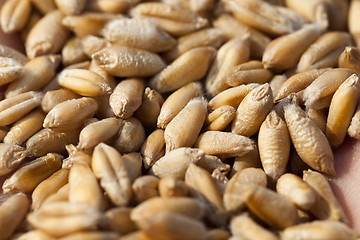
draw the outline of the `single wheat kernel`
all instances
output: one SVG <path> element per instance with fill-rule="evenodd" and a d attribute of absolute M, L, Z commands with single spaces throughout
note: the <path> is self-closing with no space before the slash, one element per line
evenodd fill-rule
<path fill-rule="evenodd" d="M 359 16 L 357 13 L 360 9 L 360 2 L 357 0 L 353 1 L 352 0 L 349 7 L 348 16 L 348 25 L 349 31 L 354 39 L 357 46 L 359 47 L 360 45 L 360 31 Z"/>
<path fill-rule="evenodd" d="M 32 193 L 31 197 L 32 199 L 32 210 L 36 210 L 40 208 L 47 197 L 55 193 L 68 182 L 68 180 L 69 170 L 62 168 L 43 181 L 36 187 Z"/>
<path fill-rule="evenodd" d="M 7 34 L 10 34 L 18 31 L 23 29 L 29 19 L 31 11 L 31 4 L 29 0 L 9 0 L 4 3 L 1 9 L 0 14 L 1 15 L 0 19 L 2 31 Z"/>
<path fill-rule="evenodd" d="M 246 96 L 240 104 L 237 110 L 236 115 L 232 123 L 231 129 L 232 133 L 250 137 L 256 133 L 257 133 L 262 123 L 265 119 L 268 114 L 274 106 L 272 92 L 269 84 L 266 83 L 254 89 L 250 92 Z"/>
<path fill-rule="evenodd" d="M 76 128 L 85 119 L 90 117 L 94 115 L 98 107 L 96 102 L 94 99 L 87 97 L 83 97 L 78 99 L 73 99 L 62 102 L 58 104 L 53 108 L 49 112 L 44 119 L 43 128 L 70 129 Z M 68 110 L 71 109 L 71 111 Z"/>
<path fill-rule="evenodd" d="M 18 193 L 13 195 L 6 200 L 0 206 L 0 233 L 1 231 L 0 239 L 5 240 L 10 238 L 17 227 L 25 217 L 29 208 L 29 201 L 24 193 Z"/>
<path fill-rule="evenodd" d="M 303 54 L 315 40 L 320 36 L 321 30 L 317 24 L 313 24 L 311 25 L 306 25 L 299 30 L 289 34 L 277 38 L 270 42 L 265 49 L 262 60 L 265 69 L 282 70 L 289 69 L 295 66 L 298 62 L 300 58 Z"/>
<path fill-rule="evenodd" d="M 0 57 L 0 84 L 1 86 L 11 82 L 18 79 L 22 73 L 23 72 L 23 68 L 21 64 L 16 60 L 13 58 L 4 57 Z"/>
<path fill-rule="evenodd" d="M 67 100 L 69 100 L 74 99 L 79 97 L 80 96 L 71 91 L 66 89 L 59 89 L 57 90 L 46 91 L 46 92 L 42 99 L 41 103 L 41 107 L 44 112 L 47 113 L 54 107 L 58 104 Z"/>
<path fill-rule="evenodd" d="M 248 213 L 243 213 L 231 219 L 230 227 L 232 235 L 235 236 L 239 236 L 244 238 L 245 239 L 260 239 L 275 240 L 279 240 L 278 236 L 277 236 L 272 232 L 262 226 L 256 222 L 250 217 Z"/>
<path fill-rule="evenodd" d="M 225 129 L 230 123 L 234 118 L 236 114 L 236 109 L 228 105 L 223 105 L 207 115 L 204 126 L 206 126 L 204 131 L 220 131 Z"/>
<path fill-rule="evenodd" d="M 147 19 L 135 18 L 125 18 L 121 19 L 116 19 L 111 21 L 107 23 L 101 31 L 101 34 L 110 42 L 119 44 L 124 45 L 129 47 L 138 48 L 152 52 L 161 52 L 172 49 L 176 45 L 176 40 L 170 36 L 160 28 L 156 24 L 151 21 Z"/>
<path fill-rule="evenodd" d="M 103 38 L 98 37 L 93 35 L 87 35 L 81 38 L 82 48 L 87 57 L 91 58 L 92 55 L 97 52 L 106 47 L 110 47 L 111 45 L 111 43 L 107 40 Z"/>
<path fill-rule="evenodd" d="M 128 118 L 132 116 L 134 112 L 138 109 L 141 104 L 145 86 L 143 79 L 132 78 L 134 79 L 127 79 L 120 82 L 115 88 L 113 92 L 110 96 L 109 101 L 110 106 L 115 115 L 121 118 Z"/>
<path fill-rule="evenodd" d="M 180 88 L 174 92 L 166 99 L 161 107 L 159 115 L 157 121 L 157 127 L 165 129 L 169 122 L 184 108 L 191 99 L 199 96 L 203 94 L 202 89 L 200 82 L 191 82 Z"/>
<path fill-rule="evenodd" d="M 200 132 L 206 117 L 207 111 L 206 103 L 205 99 L 201 98 L 194 98 L 187 103 L 187 104 L 171 121 L 165 128 L 164 137 L 166 145 L 166 153 L 174 149 L 182 147 L 191 147 L 195 142 Z"/>
<path fill-rule="evenodd" d="M 97 11 L 108 13 L 113 13 L 126 12 L 129 8 L 133 6 L 139 2 L 139 0 L 118 0 L 114 1 L 102 0 L 86 0 L 85 10 L 99 12 Z"/>
<path fill-rule="evenodd" d="M 166 153 L 165 155 L 155 162 L 151 169 L 152 173 L 160 178 L 164 176 L 171 175 L 179 179 L 184 179 L 186 171 L 191 163 L 196 163 L 200 161 L 204 156 L 204 151 L 199 149 L 186 147 L 181 147 L 183 148 L 178 148 Z"/>
<path fill-rule="evenodd" d="M 268 82 L 272 79 L 273 75 L 273 73 L 272 72 L 268 70 L 263 68 L 263 64 L 259 61 L 250 61 L 233 67 L 229 69 L 228 70 L 226 74 L 226 81 L 229 86 L 238 86 L 242 84 L 257 83 L 262 84 Z"/>
<path fill-rule="evenodd" d="M 179 57 L 173 62 L 156 75 L 150 80 L 150 86 L 156 90 L 161 93 L 173 91 L 178 89 L 182 87 L 191 82 L 199 80 L 205 76 L 212 60 L 216 54 L 216 50 L 212 47 L 198 47 L 190 50 L 186 52 Z M 193 64 L 189 64 L 190 61 Z"/>
<path fill-rule="evenodd" d="M 311 69 L 316 69 L 330 67 L 336 67 L 338 62 L 339 57 L 345 48 L 350 42 L 350 34 L 343 32 L 329 32 L 321 36 L 317 41 L 316 41 L 304 52 L 299 61 L 297 68 L 297 72 L 302 72 Z"/>
<path fill-rule="evenodd" d="M 124 159 L 116 149 L 107 145 L 103 143 L 101 143 L 95 147 L 92 159 L 91 165 L 95 175 L 100 181 L 100 185 L 106 192 L 110 198 L 113 203 L 118 206 L 124 206 L 128 204 L 132 195 L 131 187 L 131 183 Z"/>
<path fill-rule="evenodd" d="M 28 62 L 28 60 L 26 56 L 22 53 L 17 50 L 7 46 L 0 44 L 0 55 L 1 57 L 12 58 L 19 62 L 22 66 L 23 65 Z"/>
<path fill-rule="evenodd" d="M 149 2 L 147 3 L 142 3 L 131 9 L 130 14 L 133 17 L 143 18 L 147 18 L 156 23 L 157 25 L 170 34 L 176 36 L 181 36 L 195 31 L 205 27 L 209 24 L 207 19 L 200 17 L 194 13 L 184 8 L 168 4 L 155 2 Z"/>
<path fill-rule="evenodd" d="M 360 67 L 359 63 L 360 59 L 360 49 L 355 47 L 349 46 L 347 46 L 340 56 L 338 60 L 338 64 L 340 68 L 347 68 L 352 70 L 359 74 L 360 74 Z"/>
<path fill-rule="evenodd" d="M 196 164 L 200 167 L 206 170 L 210 173 L 212 173 L 216 170 L 217 170 L 222 173 L 227 175 L 229 172 L 231 168 L 230 165 L 229 165 L 225 163 L 219 158 L 213 155 L 206 155 Z"/>
<path fill-rule="evenodd" d="M 61 52 L 63 65 L 67 66 L 88 60 L 88 58 L 83 49 L 83 46 L 82 39 L 78 37 L 73 37 L 68 40 L 64 46 Z"/>
<path fill-rule="evenodd" d="M 72 0 L 68 1 L 54 0 L 55 3 L 58 9 L 64 13 L 66 15 L 76 15 L 80 14 L 83 10 L 85 6 L 86 2 L 86 0 Z"/>
<path fill-rule="evenodd" d="M 331 175 L 335 175 L 334 163 L 334 159 L 332 151 L 329 143 L 325 135 L 296 103 L 291 102 L 285 105 L 284 110 L 285 119 L 287 124 L 292 142 L 297 152 L 302 160 L 310 166 L 315 169 L 321 172 Z"/>
<path fill-rule="evenodd" d="M 124 46 L 118 45 L 112 45 L 112 46 L 103 48 L 97 52 L 92 55 L 92 59 L 102 68 L 109 73 L 115 76 L 120 77 L 147 77 L 155 75 L 159 72 L 166 66 L 165 62 L 161 59 L 159 55 L 144 50 L 132 48 Z"/>
<path fill-rule="evenodd" d="M 261 162 L 265 172 L 272 180 L 276 181 L 281 175 L 285 173 L 289 157 L 290 151 L 290 137 L 288 129 L 285 121 L 281 119 L 278 115 L 274 109 L 268 115 L 265 120 L 262 124 L 259 131 L 258 138 L 258 144 Z"/>
<path fill-rule="evenodd" d="M 360 139 L 360 104 L 358 104 L 354 114 L 351 120 L 350 125 L 347 131 L 348 135 L 351 137 L 358 139 Z"/>
<path fill-rule="evenodd" d="M 123 120 L 121 129 L 120 130 L 115 138 L 113 146 L 121 153 L 126 153 L 135 152 L 139 151 L 146 138 L 145 130 L 140 121 L 135 118 L 131 118 Z"/>
<path fill-rule="evenodd" d="M 136 226 L 134 221 L 131 220 L 130 216 L 133 209 L 129 207 L 116 207 L 110 209 L 105 212 L 99 224 L 101 229 L 107 230 L 114 231 L 122 235 L 124 235 L 128 234 L 137 230 L 137 226 Z"/>
<path fill-rule="evenodd" d="M 26 40 L 25 45 L 27 56 L 31 59 L 41 55 L 51 54 L 55 54 L 59 52 L 64 45 L 69 35 L 69 31 L 66 27 L 61 24 L 61 20 L 62 20 L 64 16 L 61 12 L 57 11 L 53 11 L 48 13 L 41 19 L 36 23 L 29 33 Z"/>
<path fill-rule="evenodd" d="M 154 163 L 164 155 L 165 140 L 164 139 L 164 130 L 160 129 L 158 129 L 154 131 L 146 138 L 140 150 L 141 155 L 142 154 L 144 162 L 144 167 L 147 169 L 154 165 Z"/>
<path fill-rule="evenodd" d="M 5 181 L 2 187 L 4 193 L 15 192 L 21 192 L 28 193 L 33 191 L 40 183 L 51 175 L 61 167 L 61 161 L 63 157 L 61 155 L 49 153 L 45 156 L 39 158 L 25 165 L 14 172 L 12 176 Z"/>

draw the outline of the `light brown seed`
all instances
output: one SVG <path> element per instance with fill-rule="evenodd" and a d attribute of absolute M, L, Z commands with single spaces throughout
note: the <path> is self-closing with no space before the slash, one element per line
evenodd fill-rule
<path fill-rule="evenodd" d="M 91 168 L 86 164 L 77 163 L 73 165 L 70 170 L 69 175 L 69 201 L 72 203 L 84 204 L 98 210 L 103 210 L 105 207 L 103 193 L 99 185 L 95 176 L 95 169 L 93 173 Z"/>
<path fill-rule="evenodd" d="M 284 74 L 280 75 L 274 75 L 272 79 L 271 79 L 269 83 L 273 93 L 274 99 L 276 97 L 280 89 L 280 87 L 287 79 L 286 75 Z M 274 100 L 276 103 L 275 99 Z"/>
<path fill-rule="evenodd" d="M 120 14 L 111 14 L 107 13 L 107 14 L 95 12 L 89 12 L 76 16 L 64 16 L 64 17 L 61 21 L 62 25 L 63 25 L 70 29 L 75 33 L 77 37 L 83 37 L 87 35 L 99 35 L 100 31 L 104 26 L 106 23 L 114 19 L 120 18 L 124 17 Z"/>
<path fill-rule="evenodd" d="M 261 59 L 265 48 L 270 41 L 270 38 L 264 34 L 250 27 L 243 23 L 238 21 L 233 17 L 226 13 L 224 13 L 217 17 L 213 23 L 214 27 L 222 29 L 226 36 L 230 39 L 237 37 L 242 37 L 249 34 L 250 40 L 250 56 L 256 59 Z M 233 30 L 236 29 L 236 31 Z"/>
<path fill-rule="evenodd" d="M 160 27 L 172 35 L 177 36 L 181 36 L 195 31 L 208 26 L 208 20 L 200 17 L 192 12 L 184 8 L 168 4 L 162 3 L 150 2 L 152 3 L 145 3 L 139 4 L 130 11 L 131 16 L 143 18 L 147 18 L 156 23 Z"/>
<path fill-rule="evenodd" d="M 15 192 L 21 192 L 28 193 L 33 191 L 40 183 L 51 175 L 61 167 L 61 161 L 63 157 L 61 155 L 49 153 L 47 155 L 30 162 L 31 163 L 27 164 L 15 171 L 13 175 L 5 181 L 2 187 L 4 193 Z"/>
<path fill-rule="evenodd" d="M 180 88 L 170 95 L 169 96 L 164 102 L 161 108 L 157 121 L 157 126 L 164 129 L 173 118 L 183 109 L 192 98 L 202 95 L 202 88 L 200 83 L 198 82 L 191 82 Z"/>
<path fill-rule="evenodd" d="M 241 193 L 242 193 L 248 207 L 254 214 L 271 226 L 277 229 L 284 229 L 293 225 L 297 224 L 298 220 L 297 212 L 295 206 L 289 201 L 285 198 L 279 195 L 275 192 L 262 186 L 249 184 L 247 185 L 242 185 Z"/>
<path fill-rule="evenodd" d="M 347 68 L 352 70 L 358 73 L 359 75 L 360 71 L 360 67 L 359 63 L 360 59 L 360 49 L 352 46 L 347 46 L 340 56 L 338 60 L 338 64 L 340 68 Z"/>
<path fill-rule="evenodd" d="M 140 204 L 133 209 L 131 213 L 131 219 L 139 225 L 141 226 L 141 222 L 145 219 L 148 219 L 157 214 L 165 211 L 170 213 L 179 214 L 192 218 L 197 219 L 201 219 L 205 212 L 205 206 L 198 200 L 186 197 L 166 198 L 158 197 L 154 197 Z"/>
<path fill-rule="evenodd" d="M 145 77 L 152 76 L 156 74 L 160 71 L 166 66 L 165 62 L 161 59 L 159 55 L 143 50 L 117 45 L 112 45 L 114 46 L 104 48 L 97 52 L 92 55 L 92 57 L 99 66 L 109 73 L 115 76 L 120 77 Z"/>
<path fill-rule="evenodd" d="M 76 128 L 85 119 L 93 116 L 96 111 L 98 107 L 96 102 L 94 99 L 87 97 L 83 97 L 81 98 L 68 100 L 58 104 L 53 108 L 51 110 L 46 116 L 43 124 L 44 128 L 70 129 Z M 70 108 L 73 111 L 69 111 Z"/>
<path fill-rule="evenodd" d="M 290 33 L 295 30 L 293 25 L 288 17 L 282 13 L 279 9 L 272 5 L 266 2 L 257 0 L 245 0 L 247 1 L 239 0 L 226 0 L 225 5 L 228 10 L 234 14 L 235 18 L 249 26 L 261 31 L 267 33 L 271 35 L 280 35 Z"/>
<path fill-rule="evenodd" d="M 12 58 L 19 62 L 21 65 L 25 65 L 24 64 L 29 61 L 28 60 L 26 56 L 22 53 L 15 49 L 5 45 L 0 44 L 0 55 L 1 57 Z"/>
<path fill-rule="evenodd" d="M 42 96 L 42 94 L 38 92 L 36 92 L 30 91 L 32 92 L 28 92 L 17 95 L 10 98 L 5 99 L 0 102 L 0 126 L 2 126 L 10 124 L 18 120 L 35 108 L 40 104 Z"/>
<path fill-rule="evenodd" d="M 272 79 L 273 75 L 273 73 L 272 72 L 268 70 L 263 68 L 263 64 L 259 61 L 248 61 L 250 62 L 243 63 L 237 66 L 232 67 L 227 70 L 226 75 L 226 83 L 230 86 L 238 86 L 242 84 L 257 83 L 262 84 L 268 82 Z"/>
<path fill-rule="evenodd" d="M 143 160 L 141 154 L 137 152 L 133 152 L 133 153 L 124 154 L 123 157 L 126 167 L 131 183 L 133 183 L 137 177 L 138 178 L 142 173 L 142 166 Z"/>
<path fill-rule="evenodd" d="M 230 174 L 230 176 L 232 176 L 238 172 L 246 168 L 260 168 L 261 166 L 261 162 L 258 149 L 257 147 L 255 148 L 246 154 L 242 156 L 239 156 L 235 157 L 235 160 L 232 168 Z"/>
<path fill-rule="evenodd" d="M 334 93 L 343 82 L 354 73 L 353 71 L 348 69 L 342 68 L 337 68 L 325 72 L 313 81 L 305 90 L 302 97 L 305 102 L 305 104 L 309 109 L 314 104 L 320 100 Z"/>
<path fill-rule="evenodd" d="M 160 178 L 168 175 L 172 175 L 179 179 L 184 179 L 186 171 L 191 163 L 196 163 L 201 160 L 204 156 L 204 151 L 199 149 L 195 149 L 186 147 L 181 147 L 183 148 L 178 148 L 166 153 L 164 156 L 157 161 L 155 163 L 152 167 L 151 170 L 154 174 Z"/>
<path fill-rule="evenodd" d="M 304 52 L 299 61 L 297 68 L 297 72 L 302 72 L 310 69 L 314 69 L 330 67 L 337 67 L 338 59 L 342 52 L 345 48 L 350 42 L 350 35 L 345 32 L 330 32 L 323 35 L 316 41 Z"/>
<path fill-rule="evenodd" d="M 111 88 L 107 80 L 100 75 L 92 71 L 83 69 L 65 69 L 58 75 L 58 79 L 59 85 L 65 88 L 69 89 L 78 94 L 84 96 L 97 96 L 105 94 L 109 94 L 111 92 Z"/>
<path fill-rule="evenodd" d="M 356 234 L 353 230 L 343 223 L 334 221 L 312 221 L 314 222 L 300 224 L 295 226 L 290 227 L 281 232 L 281 239 L 288 240 L 297 240 L 304 239 L 313 240 L 317 239 L 340 240 L 353 240 L 357 239 Z"/>
<path fill-rule="evenodd" d="M 69 169 L 75 164 L 78 163 L 84 163 L 88 165 L 92 164 L 91 163 L 92 151 L 82 151 L 77 148 L 72 144 L 68 144 L 70 145 L 66 145 L 65 148 L 68 153 L 69 157 L 63 160 L 62 168 Z"/>
<path fill-rule="evenodd" d="M 157 120 L 159 116 L 162 104 L 164 103 L 164 99 L 157 91 L 147 87 L 145 90 L 143 94 L 142 102 L 138 109 L 136 111 L 134 115 L 137 119 L 141 121 L 144 127 L 147 131 L 155 129 L 157 125 Z"/>
<path fill-rule="evenodd" d="M 41 130 L 32 136 L 26 143 L 26 148 L 32 156 L 38 157 L 46 154 L 50 152 L 57 153 L 61 153 L 65 152 L 65 146 L 69 144 L 77 144 L 80 130 L 79 129 L 75 129 L 67 131 L 59 131 L 46 128 Z"/>
<path fill-rule="evenodd" d="M 348 135 L 351 137 L 358 139 L 360 139 L 360 105 L 358 104 L 354 114 L 351 120 L 350 125 L 347 131 Z"/>
<path fill-rule="evenodd" d="M 225 163 L 219 158 L 213 155 L 206 155 L 196 164 L 200 167 L 206 170 L 210 173 L 212 173 L 216 170 L 217 170 L 226 175 L 228 174 L 231 168 L 230 165 L 229 165 Z"/>
<path fill-rule="evenodd" d="M 236 114 L 236 110 L 234 107 L 227 105 L 223 105 L 212 112 L 208 114 L 205 120 L 205 127 L 206 125 L 205 131 L 220 131 L 225 129 L 230 123 L 234 118 Z"/>
<path fill-rule="evenodd" d="M 250 44 L 248 35 L 244 35 L 246 36 L 234 38 L 226 43 L 220 48 L 212 65 L 210 69 L 205 83 L 206 89 L 209 94 L 213 96 L 223 91 L 229 87 L 227 80 L 227 72 L 233 67 L 244 62 L 248 61 L 250 54 Z"/>
<path fill-rule="evenodd" d="M 207 209 L 206 216 L 210 221 L 217 225 L 223 225 L 226 220 L 226 214 L 221 192 L 215 180 L 210 173 L 203 169 L 197 166 L 193 163 L 191 163 L 186 172 L 185 177 L 185 182 L 189 187 L 190 195 L 198 199 L 207 205 Z"/>
<path fill-rule="evenodd" d="M 73 37 L 68 40 L 64 46 L 61 52 L 62 58 L 62 63 L 66 66 L 73 64 L 74 64 L 88 60 L 88 59 L 83 49 L 82 40 L 81 38 L 77 37 Z"/>
<path fill-rule="evenodd" d="M 308 184 L 324 199 L 327 204 L 322 203 L 321 207 L 317 207 L 321 209 L 324 208 L 327 210 L 325 213 L 322 213 L 322 219 L 326 220 L 341 221 L 347 223 L 348 221 L 342 207 L 335 196 L 329 183 L 327 179 L 320 173 L 311 170 L 303 171 L 303 180 Z M 320 199 L 316 201 L 323 202 L 324 201 L 320 198 Z M 324 205 L 328 204 L 328 208 Z M 315 213 L 314 209 L 311 210 Z"/>
<path fill-rule="evenodd" d="M 139 2 L 138 0 L 118 0 L 114 1 L 100 0 L 87 0 L 87 2 L 85 8 L 86 10 L 98 12 L 99 10 L 100 12 L 113 13 L 126 12 L 129 8 L 133 6 Z"/>
<path fill-rule="evenodd" d="M 130 78 L 132 79 L 127 79 L 120 82 L 115 88 L 113 92 L 110 96 L 109 101 L 110 106 L 115 115 L 121 118 L 128 118 L 132 116 L 134 112 L 138 109 L 141 104 L 145 86 L 143 80 L 135 78 Z"/>
<path fill-rule="evenodd" d="M 64 26 L 60 23 L 64 15 L 58 11 L 54 11 L 47 14 L 40 20 L 34 26 L 29 33 L 25 43 L 25 47 L 27 55 L 30 59 L 34 58 L 41 55 L 52 54 L 58 53 L 65 43 L 67 39 L 69 34 L 69 30 Z"/>
<path fill-rule="evenodd" d="M 271 89 L 269 84 L 266 83 L 252 90 L 243 100 L 240 104 L 237 110 L 235 118 L 232 123 L 231 129 L 232 133 L 238 134 L 249 137 L 255 134 L 259 129 L 262 123 L 265 119 L 267 115 L 273 107 L 273 98 Z"/>
<path fill-rule="evenodd" d="M 211 46 L 215 48 L 219 48 L 223 43 L 225 41 L 225 37 L 223 31 L 219 29 L 215 28 L 208 28 L 203 30 L 202 30 L 180 37 L 177 41 L 177 45 L 162 55 L 167 62 L 171 62 L 184 53 L 189 50 L 194 48 L 201 47 Z"/>
<path fill-rule="evenodd" d="M 2 143 L 0 143 L 0 157 L 1 155 L 0 162 L 0 176 L 6 175 L 6 174 L 11 172 L 17 168 L 24 159 L 28 156 L 29 152 L 22 147 L 21 147 L 17 145 Z"/>
<path fill-rule="evenodd" d="M 176 40 L 170 36 L 160 28 L 156 24 L 151 21 L 147 19 L 135 18 L 125 18 L 113 20 L 106 24 L 102 30 L 101 29 L 101 34 L 108 40 L 112 42 L 130 47 L 142 49 L 152 52 L 161 52 L 172 49 L 176 45 Z"/>
<path fill-rule="evenodd" d="M 349 3 L 347 2 L 332 0 L 326 0 L 326 5 L 329 15 L 329 20 L 330 26 L 329 24 L 329 29 L 336 31 L 343 31 L 347 30 L 348 14 L 348 8 Z"/>
<path fill-rule="evenodd" d="M 23 71 L 23 67 L 22 66 L 18 61 L 13 58 L 4 57 L 0 57 L 0 84 L 1 86 L 11 82 L 19 78 L 19 77 Z"/>
<path fill-rule="evenodd" d="M 216 52 L 215 48 L 209 47 L 198 47 L 200 48 L 195 48 L 188 51 L 183 54 L 159 73 L 153 77 L 150 81 L 150 86 L 159 92 L 162 93 L 176 90 L 189 83 L 199 80 L 204 77 Z M 187 64 L 190 62 L 194 64 Z"/>
<path fill-rule="evenodd" d="M 163 198 L 186 197 L 188 193 L 188 187 L 183 180 L 181 180 L 177 178 L 173 175 L 169 175 L 165 176 L 160 179 L 158 187 L 160 196 Z"/>
<path fill-rule="evenodd" d="M 234 174 L 226 186 L 223 199 L 226 210 L 235 213 L 242 211 L 246 207 L 245 203 L 245 199 L 242 193 L 242 186 L 245 184 L 253 184 L 265 187 L 267 186 L 267 177 L 265 173 L 262 169 L 249 167 L 251 168 L 246 168 L 241 170 Z"/>
<path fill-rule="evenodd" d="M 196 141 L 195 145 L 193 146 L 201 149 L 206 153 L 204 154 L 213 155 L 224 158 L 238 156 L 242 156 L 249 152 L 255 148 L 254 142 L 248 138 L 243 136 L 232 133 L 227 132 L 215 131 L 208 131 L 201 134 Z"/>
<path fill-rule="evenodd" d="M 31 1 L 35 8 L 41 12 L 44 15 L 52 11 L 56 10 L 56 8 L 54 0 L 31 0 Z"/>
<path fill-rule="evenodd" d="M 299 106 L 291 102 L 285 105 L 284 109 L 285 113 L 285 118 L 289 131 L 291 139 L 297 152 L 302 160 L 310 166 L 315 169 L 321 172 L 331 175 L 335 175 L 334 162 L 333 154 L 329 143 L 325 135 L 315 124 L 312 120 L 308 118 L 303 110 Z"/>
<path fill-rule="evenodd" d="M 286 171 L 286 167 L 288 162 L 290 151 L 290 137 L 288 129 L 285 121 L 280 118 L 277 114 L 275 110 L 272 110 L 268 115 L 265 120 L 262 124 L 259 131 L 258 140 L 258 144 L 261 162 L 265 172 L 271 179 L 275 181 Z"/>
<path fill-rule="evenodd" d="M 39 131 L 42 127 L 42 124 L 45 117 L 45 114 L 38 110 L 35 110 L 19 120 L 13 124 L 11 128 L 4 138 L 3 141 L 5 143 L 12 144 L 21 145 L 34 134 Z"/>
<path fill-rule="evenodd" d="M 137 230 L 137 228 L 134 221 L 132 221 L 130 217 L 132 210 L 132 208 L 124 207 L 115 207 L 105 212 L 105 213 L 99 224 L 101 229 L 109 230 L 114 231 L 122 235 L 124 235 L 128 234 Z"/>
<path fill-rule="evenodd" d="M 306 25 L 299 30 L 284 36 L 277 38 L 268 44 L 264 52 L 262 60 L 265 69 L 271 69 L 279 71 L 286 69 L 289 69 L 295 66 L 303 54 L 315 40 L 320 36 L 321 30 L 315 23 L 311 25 Z"/>
<path fill-rule="evenodd" d="M 1 231 L 0 239 L 3 240 L 10 238 L 17 227 L 25 217 L 30 205 L 28 200 L 25 194 L 21 193 L 18 193 L 13 195 L 3 202 L 0 206 L 0 233 Z"/>
<path fill-rule="evenodd" d="M 81 13 L 85 6 L 86 2 L 86 0 L 74 0 L 66 1 L 56 0 L 54 1 L 58 9 L 62 12 L 67 15 L 76 15 Z"/>
<path fill-rule="evenodd" d="M 344 81 L 336 91 L 331 101 L 326 124 L 326 135 L 329 141 L 331 146 L 335 148 L 341 145 L 344 140 L 346 133 L 351 121 L 351 119 L 355 112 L 357 104 L 359 100 L 360 86 L 359 78 L 356 74 L 352 74 L 348 79 Z"/>
<path fill-rule="evenodd" d="M 292 93 L 297 93 L 303 90 L 307 87 L 317 78 L 323 73 L 331 69 L 327 68 L 323 68 L 325 69 L 315 69 L 306 71 L 299 73 L 296 74 L 287 79 L 280 87 L 277 94 L 273 94 L 276 96 L 274 101 L 277 102 L 288 96 Z"/>
<path fill-rule="evenodd" d="M 142 220 L 140 227 L 151 239 L 164 240 L 183 240 L 181 239 L 193 240 L 204 239 L 206 235 L 206 228 L 204 224 L 200 221 L 179 214 L 173 213 L 166 211 L 162 211 L 148 218 Z"/>
<path fill-rule="evenodd" d="M 23 29 L 25 26 L 30 16 L 31 10 L 31 4 L 29 0 L 12 0 L 4 2 L 4 3 L 1 9 L 0 15 L 1 15 L 0 19 L 2 31 L 7 34 L 10 34 L 18 31 Z"/>
<path fill-rule="evenodd" d="M 300 2 L 295 0 L 286 0 L 286 6 L 300 14 L 303 18 L 311 22 L 319 24 L 320 27 L 324 30 L 326 30 L 329 26 L 329 17 L 326 1 L 315 1 L 311 0 L 303 1 Z"/>
<path fill-rule="evenodd" d="M 349 31 L 354 39 L 357 46 L 359 47 L 360 45 L 360 32 L 359 15 L 356 13 L 359 11 L 360 7 L 360 2 L 356 0 L 355 1 L 351 1 L 349 8 L 348 17 L 348 25 Z"/>
<path fill-rule="evenodd" d="M 80 149 L 90 149 L 94 147 L 98 144 L 102 142 L 105 142 L 115 136 L 119 130 L 122 122 L 115 118 L 107 118 L 101 120 L 97 122 L 92 123 L 83 128 L 79 136 L 79 142 L 77 147 Z"/>
<path fill-rule="evenodd" d="M 54 237 L 59 237 L 86 230 L 95 230 L 100 218 L 100 213 L 93 208 L 85 204 L 66 202 L 52 202 L 54 203 L 49 203 L 43 206 L 37 211 L 31 212 L 33 213 L 27 215 L 27 219 L 30 223 L 34 227 L 43 231 Z"/>
<path fill-rule="evenodd" d="M 144 158 L 144 167 L 147 169 L 154 165 L 155 162 L 163 156 L 164 152 L 165 143 L 164 136 L 164 130 L 160 129 L 157 129 L 150 134 L 144 142 L 140 150 L 140 152 Z"/>
<path fill-rule="evenodd" d="M 289 200 L 297 207 L 302 210 L 307 211 L 313 209 L 316 201 L 316 192 L 305 182 L 299 177 L 294 174 L 286 173 L 279 178 L 276 185 L 276 189 L 277 193 L 283 196 Z"/>
<path fill-rule="evenodd" d="M 32 197 L 32 209 L 35 210 L 39 209 L 42 205 L 45 200 L 46 199 L 51 195 L 55 193 L 68 182 L 68 180 L 69 170 L 61 168 L 53 174 L 48 178 L 41 182 L 34 190 L 31 197 Z"/>
<path fill-rule="evenodd" d="M 51 79 L 55 76 L 56 70 L 60 63 L 61 57 L 58 55 L 48 55 L 44 56 L 36 57 L 24 65 L 22 73 L 16 81 L 12 81 L 6 90 L 5 95 L 7 98 L 23 93 L 30 91 L 37 91 L 44 87 L 45 85 L 49 83 Z"/>
<path fill-rule="evenodd" d="M 44 112 L 47 113 L 54 107 L 58 104 L 67 100 L 69 100 L 74 99 L 79 97 L 78 95 L 71 91 L 66 89 L 60 89 L 56 90 L 46 91 L 46 92 L 42 99 L 41 103 L 41 107 Z"/>
<path fill-rule="evenodd" d="M 146 175 L 144 176 L 138 177 L 134 182 L 132 186 L 133 193 L 135 198 L 136 202 L 139 203 L 146 201 L 146 200 L 154 197 L 159 196 L 158 187 L 159 182 L 159 178 L 156 177 L 151 175 Z"/>
<path fill-rule="evenodd" d="M 319 128 L 324 134 L 326 130 L 326 125 L 327 117 L 325 114 L 325 113 L 324 109 L 320 109 L 316 110 L 311 108 L 310 109 L 306 109 L 305 111 L 307 115 Z"/>
<path fill-rule="evenodd" d="M 209 101 L 208 106 L 210 109 L 214 110 L 224 105 L 228 105 L 233 107 L 237 109 L 239 105 L 246 95 L 253 89 L 259 86 L 258 84 L 248 84 L 246 85 L 241 85 L 237 87 L 233 87 L 225 90 L 215 96 Z"/>
<path fill-rule="evenodd" d="M 146 138 L 145 130 L 140 121 L 135 118 L 131 118 L 123 120 L 123 124 L 115 139 L 113 146 L 121 153 L 126 153 L 135 152 L 139 151 Z"/>
<path fill-rule="evenodd" d="M 243 213 L 231 219 L 230 228 L 233 235 L 242 237 L 245 239 L 262 239 L 273 240 L 277 240 L 279 239 L 276 235 L 253 220 L 247 213 Z"/>
<path fill-rule="evenodd" d="M 113 203 L 118 206 L 122 206 L 127 205 L 130 200 L 132 194 L 131 187 L 131 183 L 125 163 L 123 158 L 117 150 L 103 143 L 101 143 L 95 147 L 92 159 L 91 165 L 95 175 L 100 180 L 100 184 L 105 190 Z"/>
<path fill-rule="evenodd" d="M 200 132 L 206 117 L 207 111 L 206 103 L 205 99 L 201 98 L 194 98 L 187 103 L 187 104 L 171 121 L 165 128 L 164 137 L 166 145 L 166 153 L 174 149 L 182 147 L 191 147 L 195 142 Z"/>

